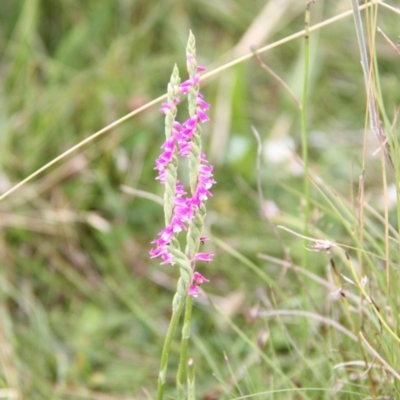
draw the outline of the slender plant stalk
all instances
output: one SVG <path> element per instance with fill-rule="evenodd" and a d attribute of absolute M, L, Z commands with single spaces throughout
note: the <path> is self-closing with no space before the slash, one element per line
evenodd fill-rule
<path fill-rule="evenodd" d="M 379 112 L 376 104 L 377 98 L 374 83 L 374 62 L 369 60 L 360 11 L 356 0 L 351 0 L 355 25 L 358 41 L 361 56 L 361 60 L 367 96 L 368 109 L 371 128 L 376 135 L 380 146 L 381 156 L 386 158 L 386 162 L 394 169 L 395 169 L 388 150 L 389 146 L 388 140 L 384 132 L 379 116 Z M 388 295 L 391 291 L 390 284 L 390 270 L 389 237 L 389 227 L 387 202 L 385 202 L 384 213 L 385 254 L 386 286 Z M 386 200 L 387 196 L 386 168 L 385 161 L 382 161 L 382 173 L 383 195 Z M 372 29 L 369 29 L 371 46 L 371 53 L 374 54 L 375 33 L 376 20 L 372 22 Z"/>
<path fill-rule="evenodd" d="M 355 26 L 360 52 L 365 85 L 367 97 L 370 125 L 372 130 L 378 139 L 382 151 L 385 155 L 387 161 L 390 166 L 394 167 L 387 149 L 388 145 L 386 136 L 381 125 L 381 122 L 379 118 L 379 113 L 376 104 L 376 91 L 374 85 L 373 69 L 371 68 L 367 49 L 361 15 L 361 9 L 358 4 L 357 0 L 350 0 L 352 7 Z"/>
<path fill-rule="evenodd" d="M 157 393 L 157 400 L 162 400 L 165 386 L 169 352 L 175 331 L 178 324 L 188 296 L 189 285 L 192 279 L 192 271 L 189 260 L 187 258 L 180 250 L 172 246 L 170 250 L 173 255 L 176 262 L 179 265 L 181 276 L 178 281 L 177 287 L 177 291 L 174 297 L 172 305 L 172 315 L 163 348 L 162 352 Z"/>
<path fill-rule="evenodd" d="M 391 294 L 390 259 L 389 234 L 389 212 L 388 199 L 387 176 L 385 157 L 385 153 L 386 149 L 390 149 L 388 138 L 380 137 L 381 141 L 384 139 L 388 143 L 380 143 L 381 149 L 382 180 L 384 204 L 384 224 L 385 246 L 385 261 L 387 294 Z M 380 96 L 378 72 L 375 68 L 377 67 L 376 57 L 375 42 L 376 29 L 377 23 L 378 10 L 377 5 L 372 8 L 372 12 L 367 11 L 367 15 L 371 15 L 366 21 L 370 21 L 369 28 L 367 31 L 370 44 L 370 48 L 371 60 L 370 64 L 371 70 L 371 74 L 374 78 L 373 82 L 374 84 L 374 102 L 377 115 L 380 115 L 376 104 L 381 105 L 380 109 L 384 110 L 382 102 L 379 98 Z M 391 161 L 390 153 L 387 153 L 387 158 Z M 392 167 L 394 172 L 394 166 L 391 162 Z M 380 120 L 379 123 L 381 125 Z"/>
<path fill-rule="evenodd" d="M 395 115 L 393 123 L 391 123 L 385 107 L 381 85 L 376 52 L 372 52 L 373 62 L 373 66 L 375 73 L 375 81 L 377 101 L 380 113 L 384 122 L 385 129 L 388 134 L 389 154 L 393 164 L 394 178 L 394 182 L 399 182 L 400 171 L 399 168 L 399 145 L 397 131 L 396 132 L 397 119 L 400 112 L 400 109 L 394 110 Z M 399 294 L 399 286 L 393 276 L 389 276 L 393 270 L 389 271 L 386 271 L 386 282 L 391 282 L 390 291 L 388 288 L 388 294 L 390 293 L 390 297 L 388 296 L 388 300 L 392 300 L 390 310 L 393 315 L 392 318 L 395 331 L 398 331 L 397 304 L 396 300 Z M 385 230 L 385 243 L 387 248 L 386 257 L 387 269 L 391 267 L 390 261 L 396 254 L 389 255 L 389 238 L 394 225 L 391 226 L 385 211 L 385 228 L 387 223 L 387 231 Z M 396 228 L 398 234 L 400 231 L 400 201 L 396 201 L 397 224 Z M 400 52 L 396 47 L 378 26 L 377 31 L 380 32 L 392 47 L 395 52 L 400 56 Z M 400 198 L 400 185 L 396 183 L 397 198 Z M 400 254 L 400 241 L 397 239 L 397 255 Z M 373 26 L 376 26 L 377 12 L 374 15 Z"/>
<path fill-rule="evenodd" d="M 309 75 L 309 64 L 310 52 L 309 48 L 310 24 L 310 7 L 314 0 L 308 0 L 306 4 L 304 26 L 304 49 L 303 54 L 304 60 L 303 85 L 302 89 L 300 113 L 301 125 L 302 160 L 303 162 L 303 194 L 304 202 L 303 206 L 304 214 L 304 221 L 303 232 L 304 236 L 308 236 L 309 231 L 310 201 L 309 163 L 308 156 L 308 143 L 307 120 L 307 98 Z M 305 244 L 304 246 L 302 256 L 302 267 L 307 269 L 309 253 Z M 305 332 L 308 328 L 306 321 L 302 319 L 302 328 Z M 305 300 L 305 290 L 302 285 L 301 290 L 302 299 Z M 306 343 L 303 342 L 302 352 L 306 352 Z"/>
<path fill-rule="evenodd" d="M 367 94 L 368 110 L 367 114 L 369 117 L 371 127 L 375 132 L 381 145 L 381 151 L 383 154 L 383 146 L 380 132 L 378 129 L 378 116 L 375 103 L 374 88 L 371 82 L 370 67 L 368 59 L 367 47 L 365 41 L 360 11 L 356 0 L 350 0 L 352 8 L 358 43 L 360 49 L 361 61 L 364 77 L 364 81 Z M 364 194 L 364 176 L 366 155 L 367 129 L 365 129 L 364 135 L 362 181 L 359 189 L 362 191 L 359 214 L 359 224 L 360 234 L 359 232 L 360 245 L 363 245 L 364 233 L 364 227 L 363 223 L 364 211 L 363 192 Z M 369 298 L 361 284 L 357 276 L 356 282 L 362 292 L 361 301 L 365 298 L 370 302 Z M 371 375 L 371 371 L 368 367 L 368 377 L 372 389 L 375 393 L 375 387 L 373 379 Z M 348 260 L 353 277 L 355 277 L 356 273 L 351 262 L 350 258 L 346 252 L 346 256 Z M 360 342 L 360 348 L 363 354 L 364 360 L 367 361 L 364 349 Z M 361 325 L 364 321 L 364 315 L 361 307 Z M 363 263 L 361 262 L 361 268 L 360 272 L 363 277 Z M 374 304 L 372 305 L 373 309 L 380 315 L 377 311 Z M 367 118 L 364 125 L 367 126 Z"/>
<path fill-rule="evenodd" d="M 308 229 L 310 210 L 310 186 L 308 172 L 309 168 L 308 149 L 307 116 L 306 110 L 308 86 L 309 68 L 309 36 L 310 32 L 309 28 L 310 22 L 310 7 L 314 0 L 307 1 L 305 16 L 304 53 L 304 70 L 303 83 L 301 107 L 301 132 L 302 152 L 302 156 L 304 172 L 304 176 L 303 189 L 305 202 L 304 207 L 304 235 L 308 237 Z M 307 267 L 308 251 L 305 246 L 303 253 L 303 267 Z"/>
<path fill-rule="evenodd" d="M 177 384 L 178 400 L 185 400 L 185 393 L 184 388 L 188 366 L 188 351 L 190 336 L 191 316 L 192 318 L 193 296 L 187 296 L 186 299 L 185 315 L 182 330 L 182 334 L 180 350 L 180 357 L 177 375 Z M 205 205 L 198 210 L 192 223 L 188 230 L 186 254 L 191 258 L 196 254 L 199 248 L 200 236 L 204 225 Z M 194 400 L 194 393 L 192 393 L 192 397 Z"/>
<path fill-rule="evenodd" d="M 360 52 L 361 58 L 361 62 L 367 94 L 369 113 L 371 127 L 376 133 L 378 127 L 377 112 L 374 100 L 374 89 L 371 83 L 370 66 L 368 56 L 367 48 L 364 35 L 364 31 L 360 12 L 357 0 L 350 0 L 352 7 L 355 26 Z"/>
<path fill-rule="evenodd" d="M 358 253 L 358 260 L 360 267 L 360 273 L 363 277 L 364 263 L 364 258 L 362 250 L 364 246 L 364 209 L 365 175 L 366 151 L 366 147 L 367 143 L 366 141 L 367 135 L 365 131 L 363 136 L 362 169 L 360 177 L 359 175 L 358 186 L 359 184 L 358 191 L 358 240 L 360 244 L 360 250 L 356 253 Z"/>
<path fill-rule="evenodd" d="M 185 378 L 188 366 L 188 348 L 190 336 L 190 330 L 193 300 L 192 296 L 188 296 L 186 303 L 184 320 L 182 330 L 182 334 L 180 350 L 180 359 L 177 376 L 177 383 L 178 399 L 183 400 L 185 399 L 185 394 L 184 390 Z"/>
<path fill-rule="evenodd" d="M 168 364 L 169 352 L 174 334 L 184 307 L 184 303 L 182 300 L 178 305 L 178 306 L 173 312 L 168 329 L 164 343 L 162 351 L 161 361 L 159 375 L 158 379 L 157 400 L 162 400 L 163 398 Z"/>
<path fill-rule="evenodd" d="M 178 399 L 184 399 L 184 393 L 185 375 L 187 367 L 188 348 L 190 337 L 190 329 L 193 301 L 193 297 L 187 296 L 184 320 L 182 331 L 182 334 L 180 352 L 180 358 L 177 376 L 177 381 Z M 189 254 L 189 258 L 192 258 L 197 252 L 199 248 L 200 236 L 204 226 L 204 219 L 206 210 L 204 204 L 198 211 L 193 222 L 189 228 L 187 238 L 187 243 L 186 254 Z"/>
<path fill-rule="evenodd" d="M 382 117 L 384 129 L 388 134 L 381 137 L 380 148 L 382 175 L 382 187 L 384 203 L 384 213 L 383 217 L 384 235 L 385 261 L 386 295 L 387 302 L 389 306 L 387 309 L 389 316 L 391 329 L 398 336 L 398 312 L 396 299 L 398 298 L 398 281 L 397 276 L 392 274 L 392 261 L 393 255 L 390 254 L 390 231 L 391 227 L 389 219 L 389 214 L 388 171 L 394 173 L 394 181 L 398 182 L 399 171 L 398 154 L 398 141 L 397 134 L 393 129 L 389 121 L 384 102 L 381 85 L 376 50 L 376 34 L 377 28 L 378 8 L 378 4 L 370 11 L 366 11 L 367 32 L 367 36 L 369 40 L 370 55 L 371 59 L 370 66 L 373 78 L 374 98 L 377 110 L 377 115 Z M 399 347 L 400 343 L 394 343 L 397 348 L 397 353 L 388 347 L 393 345 L 381 340 L 381 346 L 390 354 L 398 354 Z M 400 204 L 397 200 L 397 213 L 399 210 Z M 396 184 L 397 193 L 399 189 L 398 184 Z M 387 164 L 392 167 L 387 169 Z M 396 365 L 396 360 L 392 362 Z M 382 125 L 381 120 L 378 124 Z M 381 361 L 383 360 L 376 354 Z"/>

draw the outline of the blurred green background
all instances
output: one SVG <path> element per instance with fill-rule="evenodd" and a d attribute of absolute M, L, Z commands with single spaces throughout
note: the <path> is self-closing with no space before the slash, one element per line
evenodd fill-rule
<path fill-rule="evenodd" d="M 149 245 L 163 225 L 162 210 L 158 203 L 122 190 L 121 185 L 163 196 L 152 169 L 163 140 L 163 117 L 154 106 L 103 135 L 0 202 L 0 356 L 1 360 L 0 385 L 7 398 L 46 399 L 142 399 L 154 397 L 161 348 L 169 317 L 178 271 L 148 258 Z M 211 106 L 210 121 L 204 129 L 204 148 L 214 166 L 216 185 L 208 205 L 207 230 L 214 239 L 206 246 L 215 256 L 213 264 L 199 266 L 211 282 L 203 287 L 207 294 L 195 302 L 191 353 L 195 358 L 199 399 L 231 398 L 265 389 L 333 385 L 332 360 L 344 354 L 330 355 L 323 329 L 301 320 L 286 327 L 306 356 L 301 357 L 278 323 L 251 317 L 253 310 L 273 308 L 319 311 L 331 307 L 328 289 L 272 262 L 258 258 L 260 253 L 300 263 L 305 242 L 285 232 L 280 232 L 282 243 L 277 239 L 263 215 L 268 214 L 275 223 L 303 232 L 302 169 L 297 157 L 301 154 L 300 113 L 294 102 L 277 81 L 251 59 L 208 79 L 202 91 Z M 185 80 L 185 47 L 190 28 L 196 36 L 198 60 L 208 71 L 248 52 L 250 45 L 263 46 L 304 28 L 305 2 L 296 0 L 191 0 L 146 1 L 142 0 L 2 0 L 0 7 L 0 189 L 2 193 L 64 151 L 110 123 L 164 93 L 175 62 Z M 365 92 L 352 16 L 311 34 L 310 81 L 307 113 L 311 170 L 354 206 L 361 164 L 365 110 Z M 303 39 L 297 39 L 261 55 L 265 63 L 283 78 L 299 99 L 303 82 Z M 376 51 L 388 118 L 393 120 L 400 97 L 398 81 L 398 57 L 381 35 L 377 36 Z M 314 230 L 343 243 L 352 243 L 341 220 L 325 206 L 322 197 L 313 191 L 312 223 Z M 367 195 L 379 211 L 380 158 L 371 156 L 379 144 L 371 134 L 367 157 Z M 350 9 L 350 1 L 318 1 L 311 8 L 312 25 Z M 397 41 L 399 16 L 382 8 L 377 23 L 393 41 Z M 250 127 L 255 126 L 264 144 L 260 174 L 265 199 L 261 210 L 257 192 L 257 142 Z M 322 254 L 309 253 L 307 269 L 326 278 L 328 259 Z M 252 359 L 253 349 L 266 331 L 269 338 L 264 357 Z M 330 394 L 310 393 L 273 398 L 330 398 Z M 171 351 L 171 385 L 177 361 L 178 340 Z"/>

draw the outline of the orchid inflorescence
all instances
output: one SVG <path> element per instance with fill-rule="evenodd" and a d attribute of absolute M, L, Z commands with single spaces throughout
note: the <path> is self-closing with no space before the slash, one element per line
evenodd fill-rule
<path fill-rule="evenodd" d="M 178 264 L 181 269 L 181 275 L 183 279 L 183 289 L 191 296 L 196 297 L 199 293 L 199 286 L 208 280 L 195 270 L 195 261 L 202 261 L 210 262 L 214 254 L 199 252 L 200 245 L 208 239 L 202 235 L 205 213 L 205 201 L 211 196 L 210 189 L 215 182 L 212 173 L 213 167 L 208 164 L 205 154 L 201 152 L 201 124 L 209 120 L 207 113 L 209 106 L 200 92 L 199 87 L 200 73 L 206 69 L 197 65 L 195 54 L 195 43 L 194 36 L 190 34 L 186 56 L 189 79 L 180 83 L 178 68 L 174 67 L 168 87 L 167 101 L 163 103 L 159 111 L 165 115 L 165 128 L 166 140 L 162 146 L 163 151 L 156 161 L 155 168 L 158 172 L 157 180 L 165 186 L 164 202 L 165 228 L 160 231 L 157 238 L 152 242 L 155 246 L 150 252 L 151 258 L 161 257 L 161 264 Z M 178 164 L 178 156 L 189 159 L 190 196 L 177 178 Z M 188 96 L 189 119 L 182 123 L 176 122 L 177 106 L 181 100 L 181 95 Z M 186 248 L 182 253 L 177 237 L 181 231 L 187 231 Z"/>

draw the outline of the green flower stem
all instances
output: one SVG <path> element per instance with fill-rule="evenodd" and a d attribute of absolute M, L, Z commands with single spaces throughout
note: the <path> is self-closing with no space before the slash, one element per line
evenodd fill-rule
<path fill-rule="evenodd" d="M 193 301 L 193 297 L 188 295 L 186 302 L 185 313 L 182 331 L 182 335 L 180 351 L 180 358 L 178 370 L 177 375 L 177 382 L 178 400 L 184 400 L 185 398 L 184 386 L 185 382 L 185 373 L 187 369 L 187 358 L 188 348 L 190 336 L 190 328 L 192 311 Z"/>
<path fill-rule="evenodd" d="M 308 85 L 309 65 L 309 38 L 310 30 L 309 32 L 310 18 L 310 7 L 312 3 L 312 0 L 307 2 L 305 15 L 304 56 L 304 71 L 302 95 L 301 116 L 301 133 L 302 153 L 302 157 L 304 168 L 304 178 L 303 189 L 305 201 L 304 210 L 304 235 L 308 237 L 308 227 L 310 211 L 310 188 L 308 172 L 309 168 L 308 151 L 308 137 L 306 116 L 307 118 L 306 110 Z M 308 252 L 306 246 L 303 252 L 303 267 L 307 268 Z"/>
<path fill-rule="evenodd" d="M 157 400 L 162 400 L 164 392 L 168 363 L 169 352 L 174 334 L 180 318 L 182 312 L 185 304 L 185 298 L 180 298 L 176 307 L 173 312 L 168 329 L 165 339 L 163 348 L 162 352 L 160 368 L 158 380 Z"/>
<path fill-rule="evenodd" d="M 311 206 L 310 195 L 309 166 L 308 143 L 307 118 L 307 98 L 309 74 L 310 43 L 310 33 L 309 29 L 310 23 L 310 8 L 313 0 L 308 0 L 306 4 L 305 19 L 304 51 L 304 69 L 300 116 L 301 122 L 301 138 L 302 156 L 304 172 L 303 178 L 304 212 L 304 222 L 303 235 L 308 237 L 309 228 L 310 210 Z M 302 256 L 302 267 L 308 269 L 309 251 L 306 245 L 304 245 Z M 301 290 L 301 295 L 304 302 L 305 299 L 305 291 L 303 287 Z M 303 323 L 302 329 L 307 329 L 306 325 L 306 321 L 302 320 L 302 325 Z M 303 345 L 302 352 L 306 352 L 306 348 Z"/>
<path fill-rule="evenodd" d="M 160 369 L 158 383 L 157 400 L 162 400 L 164 391 L 168 362 L 168 358 L 172 340 L 181 315 L 188 296 L 188 291 L 192 278 L 192 272 L 189 259 L 178 249 L 172 246 L 168 249 L 174 257 L 175 262 L 179 267 L 181 276 L 178 281 L 176 293 L 173 300 L 172 311 L 172 316 L 165 340 L 162 352 Z"/>
<path fill-rule="evenodd" d="M 177 382 L 178 400 L 184 400 L 185 398 L 184 389 L 185 375 L 187 368 L 188 349 L 190 336 L 190 327 L 193 303 L 193 297 L 189 296 L 188 295 L 186 303 L 184 322 L 182 330 L 182 335 L 180 351 L 180 358 L 177 376 Z M 200 238 L 204 225 L 204 220 L 206 209 L 204 204 L 196 213 L 194 218 L 188 230 L 186 253 L 191 258 L 197 253 L 200 243 Z M 194 400 L 194 391 L 191 396 Z"/>

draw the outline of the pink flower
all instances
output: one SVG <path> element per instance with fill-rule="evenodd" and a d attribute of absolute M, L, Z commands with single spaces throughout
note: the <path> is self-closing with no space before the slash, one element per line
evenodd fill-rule
<path fill-rule="evenodd" d="M 198 272 L 194 272 L 193 274 L 192 281 L 191 285 L 190 285 L 188 294 L 193 297 L 197 297 L 200 293 L 200 291 L 199 287 L 200 287 L 202 283 L 209 282 L 209 280 L 207 279 L 199 273 Z"/>
<path fill-rule="evenodd" d="M 179 144 L 179 149 L 178 154 L 182 156 L 183 157 L 188 157 L 190 154 L 191 147 L 191 143 L 189 142 L 183 142 Z"/>
<path fill-rule="evenodd" d="M 166 176 L 165 171 L 167 167 L 167 166 L 172 160 L 174 153 L 175 145 L 175 141 L 173 137 L 171 137 L 161 146 L 164 150 L 160 156 L 157 159 L 155 163 L 155 169 L 159 171 L 158 176 L 156 179 L 159 179 L 162 184 L 165 184 L 166 180 Z"/>
<path fill-rule="evenodd" d="M 162 105 L 160 109 L 159 108 L 159 112 L 164 113 L 162 114 L 167 114 L 172 108 L 173 106 L 169 103 L 162 103 Z"/>
<path fill-rule="evenodd" d="M 208 242 L 209 238 L 205 236 L 201 236 L 199 240 L 201 244 L 204 244 L 207 240 Z"/>
<path fill-rule="evenodd" d="M 161 257 L 163 261 L 162 260 L 161 265 L 168 264 L 174 265 L 175 263 L 171 254 L 168 250 L 166 245 L 162 246 L 159 246 L 155 249 L 150 250 L 150 254 L 151 258 L 154 258 Z"/>
<path fill-rule="evenodd" d="M 171 253 L 167 252 L 166 251 L 161 257 L 163 261 L 159 264 L 162 265 L 168 264 L 172 265 L 175 265 L 175 262 Z"/>
<path fill-rule="evenodd" d="M 193 218 L 193 209 L 188 201 L 188 199 L 184 199 L 186 200 L 183 200 L 181 205 L 176 206 L 174 211 L 175 211 L 176 216 L 183 222 L 190 222 Z"/>
<path fill-rule="evenodd" d="M 180 84 L 180 90 L 182 94 L 187 94 L 193 86 L 197 85 L 200 79 L 200 76 L 197 72 L 192 78 L 185 81 Z"/>
<path fill-rule="evenodd" d="M 191 204 L 194 206 L 201 207 L 201 206 L 208 198 L 212 196 L 211 192 L 209 191 L 203 186 L 198 185 L 198 186 L 192 199 L 191 200 Z"/>
<path fill-rule="evenodd" d="M 197 107 L 196 110 L 196 114 L 201 122 L 202 123 L 203 123 L 210 120 L 207 114 L 199 107 Z"/>
<path fill-rule="evenodd" d="M 196 104 L 204 110 L 206 110 L 210 107 L 208 103 L 204 101 L 203 96 L 201 93 L 199 93 L 197 99 Z"/>
<path fill-rule="evenodd" d="M 200 261 L 211 262 L 214 255 L 215 254 L 209 253 L 198 253 L 189 261 L 193 262 Z"/>

